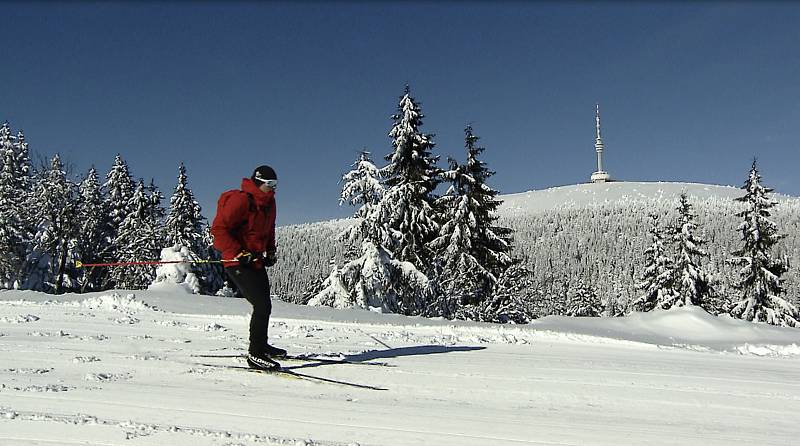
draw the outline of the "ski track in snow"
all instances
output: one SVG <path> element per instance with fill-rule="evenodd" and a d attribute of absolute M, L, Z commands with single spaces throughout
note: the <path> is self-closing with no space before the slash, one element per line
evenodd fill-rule
<path fill-rule="evenodd" d="M 243 365 L 239 357 L 197 358 L 192 354 L 240 355 L 247 347 L 249 316 L 171 313 L 148 304 L 146 291 L 141 301 L 125 292 L 66 302 L 17 299 L 0 303 L 0 444 L 27 445 L 66 444 L 121 445 L 163 444 L 200 446 L 269 445 L 571 445 L 662 444 L 669 445 L 792 444 L 800 434 L 795 415 L 800 408 L 800 342 L 756 342 L 721 348 L 718 344 L 687 343 L 658 344 L 634 337 L 621 339 L 559 329 L 559 320 L 540 329 L 472 324 L 358 323 L 330 320 L 336 310 L 324 309 L 326 320 L 295 319 L 276 312 L 270 326 L 271 341 L 291 352 L 367 363 L 358 365 L 286 360 L 283 365 L 299 373 L 389 389 L 377 391 L 199 365 Z M 174 299 L 211 299 L 182 295 Z"/>

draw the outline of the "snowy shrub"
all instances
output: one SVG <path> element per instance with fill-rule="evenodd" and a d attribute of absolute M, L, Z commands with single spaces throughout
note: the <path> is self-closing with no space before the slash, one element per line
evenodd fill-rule
<path fill-rule="evenodd" d="M 200 281 L 192 271 L 191 263 L 172 263 L 160 265 L 156 270 L 156 277 L 153 283 L 171 283 L 183 285 L 186 290 L 196 294 L 200 293 L 201 289 Z M 192 255 L 187 247 L 179 245 L 174 246 L 162 249 L 160 260 L 166 262 L 185 262 L 193 259 Z"/>

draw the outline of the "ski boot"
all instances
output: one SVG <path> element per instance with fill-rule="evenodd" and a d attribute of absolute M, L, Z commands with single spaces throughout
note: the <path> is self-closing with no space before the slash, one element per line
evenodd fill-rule
<path fill-rule="evenodd" d="M 282 369 L 279 363 L 271 359 L 265 354 L 260 354 L 248 353 L 246 358 L 248 364 L 250 368 L 259 370 L 270 371 L 274 371 Z"/>

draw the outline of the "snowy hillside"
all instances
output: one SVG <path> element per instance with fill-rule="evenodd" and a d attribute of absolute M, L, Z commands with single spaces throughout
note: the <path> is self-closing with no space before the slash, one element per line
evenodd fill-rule
<path fill-rule="evenodd" d="M 55 296 L 32 292 L 0 291 L 0 444 L 5 445 L 284 445 L 608 445 L 631 444 L 686 445 L 782 445 L 795 443 L 800 433 L 795 417 L 800 407 L 800 331 L 714 317 L 693 308 L 610 319 L 546 317 L 524 327 L 442 321 L 276 303 L 270 339 L 295 354 L 321 359 L 283 362 L 292 371 L 314 377 L 300 380 L 247 372 L 237 357 L 246 344 L 249 306 L 244 300 L 193 295 L 166 288 L 154 291 Z"/>
<path fill-rule="evenodd" d="M 514 255 L 523 259 L 533 274 L 543 294 L 557 293 L 577 278 L 585 279 L 604 300 L 613 299 L 623 304 L 636 296 L 635 284 L 641 275 L 648 238 L 648 213 L 654 212 L 665 217 L 665 223 L 674 217 L 679 195 L 685 191 L 699 218 L 699 230 L 709 242 L 709 269 L 718 277 L 723 292 L 729 292 L 737 272 L 724 262 L 740 244 L 741 234 L 735 230 L 740 221 L 735 215 L 741 207 L 734 199 L 744 194 L 738 187 L 688 183 L 648 182 L 613 182 L 600 184 L 580 184 L 499 196 L 504 201 L 499 210 L 501 224 L 514 229 Z M 288 300 L 299 301 L 310 283 L 328 276 L 331 270 L 330 261 L 341 262 L 346 248 L 335 236 L 351 219 L 278 228 L 278 238 L 283 262 L 273 272 L 275 291 Z M 795 265 L 800 265 L 800 199 L 776 194 L 779 203 L 773 216 L 780 232 L 787 236 L 778 246 L 779 251 L 787 254 L 794 266 L 785 277 L 790 299 L 797 301 L 800 296 L 800 273 Z M 543 308 L 543 314 L 550 314 L 551 308 Z M 304 265 L 300 271 L 292 265 Z"/>
<path fill-rule="evenodd" d="M 658 202 L 675 203 L 682 192 L 686 192 L 689 197 L 699 200 L 714 199 L 724 199 L 731 200 L 742 195 L 742 190 L 737 187 L 712 185 L 693 183 L 659 182 L 612 182 L 593 184 L 589 183 L 557 187 L 500 196 L 504 203 L 499 212 L 505 214 L 542 212 L 562 209 L 577 208 L 616 203 L 619 204 L 641 202 Z"/>

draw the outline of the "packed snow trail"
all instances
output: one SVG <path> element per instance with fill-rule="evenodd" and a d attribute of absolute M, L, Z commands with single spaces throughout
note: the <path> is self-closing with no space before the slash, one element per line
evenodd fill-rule
<path fill-rule="evenodd" d="M 208 360 L 194 355 L 239 355 L 247 345 L 248 305 L 243 300 L 206 297 L 163 291 L 111 294 L 49 296 L 37 293 L 0 291 L 0 445 L 90 444 L 95 445 L 412 445 L 592 445 L 647 444 L 671 445 L 792 444 L 800 434 L 795 415 L 800 409 L 800 330 L 747 325 L 737 321 L 711 319 L 688 310 L 613 320 L 550 318 L 528 327 L 505 327 L 276 304 L 270 339 L 293 354 L 389 365 L 359 366 L 322 361 L 293 362 L 284 364 L 301 373 L 388 389 L 379 391 L 309 382 L 196 364 Z M 239 358 L 216 358 L 213 363 L 237 365 Z"/>

